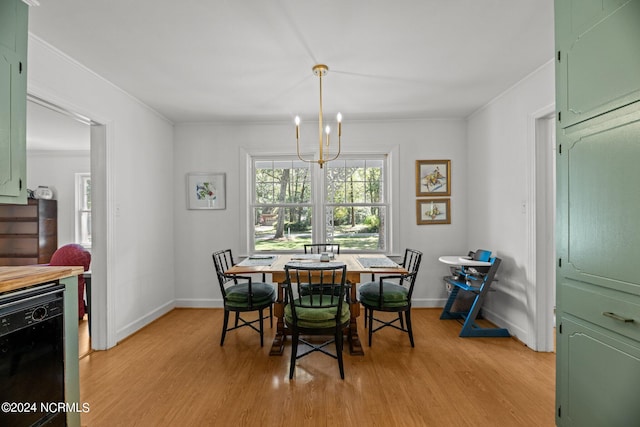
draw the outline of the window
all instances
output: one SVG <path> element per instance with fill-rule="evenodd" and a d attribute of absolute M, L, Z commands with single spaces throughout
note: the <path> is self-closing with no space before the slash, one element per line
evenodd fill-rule
<path fill-rule="evenodd" d="M 311 169 L 308 163 L 289 160 L 254 160 L 254 194 L 253 209 L 254 249 L 258 251 L 281 250 L 292 250 L 300 247 L 305 243 L 311 243 L 313 232 L 312 218 L 313 210 L 313 205 L 311 183 Z"/>
<path fill-rule="evenodd" d="M 385 227 L 387 215 L 387 206 L 385 202 L 385 188 L 384 159 L 352 159 L 333 161 L 327 164 L 324 185 L 326 197 L 324 202 L 325 226 L 326 241 L 340 243 L 341 248 L 362 251 L 386 251 Z"/>
<path fill-rule="evenodd" d="M 91 178 L 89 173 L 76 173 L 76 221 L 76 242 L 86 247 L 91 247 Z"/>
<path fill-rule="evenodd" d="M 252 157 L 250 217 L 252 236 L 249 240 L 252 245 L 251 251 L 299 251 L 305 243 L 324 242 L 340 243 L 342 251 L 359 251 L 384 252 L 388 250 L 388 222 L 389 208 L 387 200 L 387 156 L 383 155 L 371 156 L 346 157 L 327 163 L 322 170 L 315 164 L 306 163 L 290 157 L 268 158 Z"/>

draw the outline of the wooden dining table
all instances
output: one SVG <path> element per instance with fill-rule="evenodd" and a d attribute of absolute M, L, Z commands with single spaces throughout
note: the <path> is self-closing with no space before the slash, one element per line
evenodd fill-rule
<path fill-rule="evenodd" d="M 370 281 L 373 275 L 407 274 L 407 270 L 397 264 L 385 256 L 378 254 L 336 254 L 331 262 L 343 262 L 347 268 L 347 281 L 350 285 L 350 310 L 351 316 L 349 328 L 349 345 L 350 353 L 354 355 L 364 355 L 364 351 L 358 334 L 357 319 L 360 315 L 360 304 L 357 298 L 357 284 L 362 282 L 361 275 L 368 275 L 366 281 Z M 277 328 L 275 337 L 269 355 L 282 355 L 286 338 L 289 332 L 284 321 L 284 290 L 281 285 L 285 282 L 285 264 L 311 258 L 309 255 L 293 254 L 272 255 L 274 256 L 262 255 L 250 257 L 228 269 L 225 273 L 235 275 L 258 274 L 270 274 L 273 282 L 278 284 L 277 300 L 274 304 L 274 314 L 277 319 Z"/>

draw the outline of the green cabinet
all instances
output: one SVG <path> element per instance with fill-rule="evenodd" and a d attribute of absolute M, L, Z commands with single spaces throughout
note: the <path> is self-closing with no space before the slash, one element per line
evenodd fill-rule
<path fill-rule="evenodd" d="M 0 4 L 0 203 L 20 203 L 25 204 L 27 200 L 26 183 L 26 100 L 27 70 L 28 6 L 20 0 L 2 0 Z"/>
<path fill-rule="evenodd" d="M 640 419 L 640 406 L 637 401 L 637 385 L 639 380 L 640 362 L 640 347 L 638 343 L 589 323 L 573 317 L 564 317 L 562 321 L 561 345 L 568 350 L 557 356 L 570 370 L 560 372 L 563 377 L 560 383 L 565 390 L 561 390 L 566 397 L 558 409 L 558 425 L 581 427 L 637 426 Z M 602 361 L 608 361 L 603 366 Z"/>
<path fill-rule="evenodd" d="M 640 0 L 556 0 L 556 33 L 557 183 L 557 311 L 556 423 L 560 426 L 621 426 L 640 425 L 640 407 L 635 396 L 640 379 L 640 277 L 637 273 L 637 259 L 640 252 L 640 229 L 636 215 L 640 208 L 640 52 L 637 46 L 640 35 Z"/>
<path fill-rule="evenodd" d="M 556 106 L 559 116 L 558 126 L 566 127 L 614 109 L 631 103 L 640 99 L 640 57 L 637 53 L 640 39 L 640 0 L 557 0 L 555 4 L 556 16 L 556 51 L 557 71 Z"/>

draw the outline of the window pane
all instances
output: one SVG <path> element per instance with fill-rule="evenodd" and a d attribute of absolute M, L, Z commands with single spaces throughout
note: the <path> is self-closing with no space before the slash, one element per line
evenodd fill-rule
<path fill-rule="evenodd" d="M 91 176 L 87 173 L 76 173 L 75 176 L 76 191 L 75 195 L 76 199 L 75 204 L 77 208 L 75 219 L 75 242 L 87 247 L 91 247 Z"/>
<path fill-rule="evenodd" d="M 273 194 L 273 184 L 269 183 L 256 183 L 256 203 L 265 204 L 269 204 L 274 202 Z"/>
<path fill-rule="evenodd" d="M 383 160 L 343 160 L 345 161 L 333 162 L 328 167 L 326 176 L 327 182 L 327 199 L 329 203 L 372 203 L 383 202 Z"/>
<path fill-rule="evenodd" d="M 308 203 L 311 199 L 310 171 L 308 165 L 302 162 L 286 161 L 255 161 L 255 202 L 261 204 L 292 203 Z"/>
<path fill-rule="evenodd" d="M 80 212 L 80 244 L 86 245 L 91 243 L 91 212 Z"/>
<path fill-rule="evenodd" d="M 305 243 L 311 243 L 312 237 L 311 206 L 300 206 L 298 207 L 262 207 L 254 209 L 254 234 L 255 250 L 260 251 L 295 250 L 300 250 Z"/>
<path fill-rule="evenodd" d="M 82 178 L 83 193 L 82 202 L 82 209 L 86 210 L 90 210 L 91 208 L 91 178 L 88 176 L 86 176 Z"/>
<path fill-rule="evenodd" d="M 326 207 L 325 213 L 327 234 L 327 241 L 340 244 L 342 249 L 374 251 L 381 251 L 386 249 L 385 234 L 384 228 L 386 223 L 386 208 L 382 207 L 357 207 L 345 205 L 339 206 Z"/>

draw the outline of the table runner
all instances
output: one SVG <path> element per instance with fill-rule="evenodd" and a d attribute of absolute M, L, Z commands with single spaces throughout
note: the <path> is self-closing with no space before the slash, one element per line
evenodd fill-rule
<path fill-rule="evenodd" d="M 365 268 L 396 268 L 400 266 L 397 263 L 386 257 L 357 257 L 358 262 Z"/>
<path fill-rule="evenodd" d="M 246 266 L 270 266 L 277 259 L 277 255 L 253 255 L 255 256 L 250 256 L 245 259 L 237 265 Z"/>

